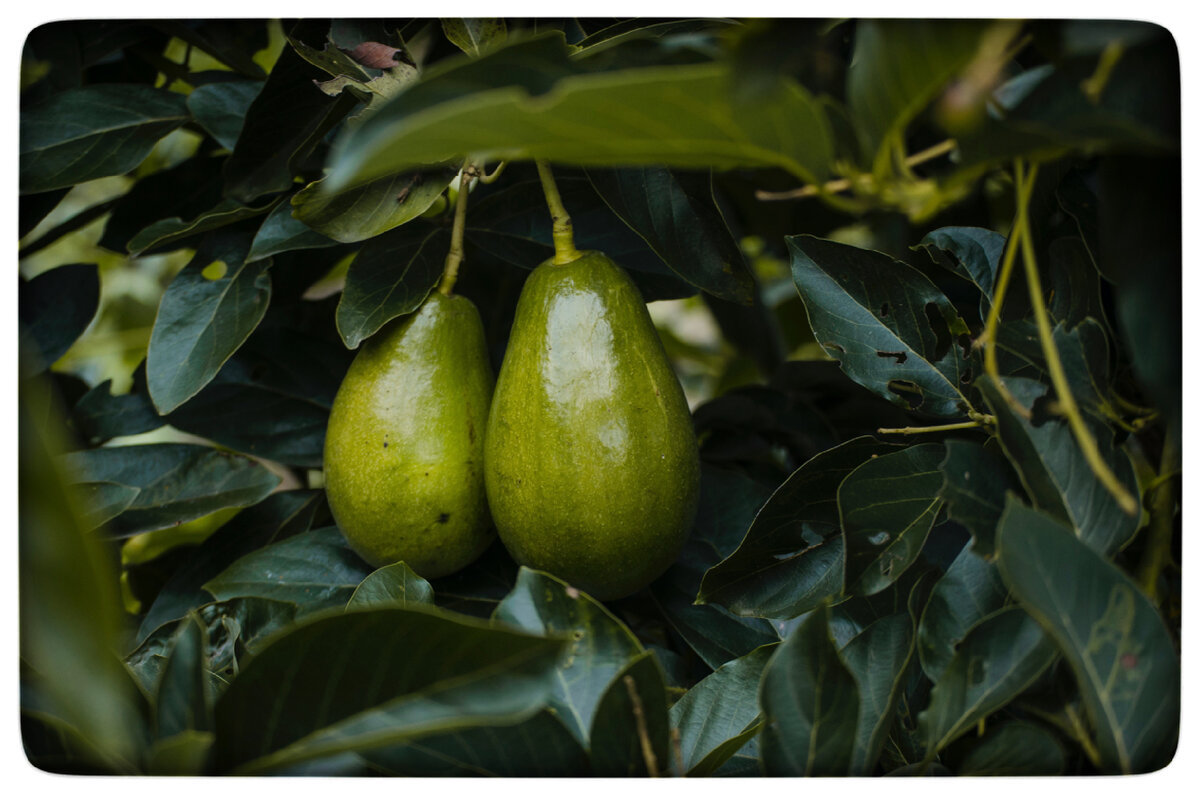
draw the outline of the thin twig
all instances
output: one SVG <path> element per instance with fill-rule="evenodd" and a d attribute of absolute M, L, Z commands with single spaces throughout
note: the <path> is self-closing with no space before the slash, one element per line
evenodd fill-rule
<path fill-rule="evenodd" d="M 478 176 L 480 183 L 486 185 L 491 184 L 498 179 L 505 169 L 507 165 L 507 161 L 501 161 L 490 174 L 480 173 Z"/>
<path fill-rule="evenodd" d="M 1137 571 L 1137 579 L 1142 589 L 1154 604 L 1158 603 L 1158 579 L 1170 556 L 1171 542 L 1173 537 L 1176 500 L 1176 476 L 1179 470 L 1179 455 L 1169 433 L 1165 440 L 1156 484 L 1148 489 L 1152 495 L 1149 509 L 1150 513 L 1147 544 Z"/>
<path fill-rule="evenodd" d="M 641 700 L 636 688 L 634 680 L 630 674 L 623 675 L 623 681 L 631 701 L 643 758 L 650 777 L 659 777 L 657 760 L 649 737 Z"/>
<path fill-rule="evenodd" d="M 850 189 L 855 184 L 852 178 L 842 178 L 827 182 L 820 186 L 813 184 L 782 192 L 774 192 L 762 190 L 756 191 L 756 198 L 765 201 L 772 201 L 807 198 L 827 193 L 837 193 Z M 954 139 L 948 139 L 907 158 L 903 163 L 908 167 L 914 167 L 952 151 L 958 145 Z M 864 175 L 861 179 L 870 180 L 870 175 Z"/>
<path fill-rule="evenodd" d="M 876 432 L 886 434 L 902 434 L 907 435 L 929 433 L 969 429 L 977 427 L 981 427 L 984 423 L 974 420 L 934 426 L 923 426 L 896 428 L 878 428 Z"/>

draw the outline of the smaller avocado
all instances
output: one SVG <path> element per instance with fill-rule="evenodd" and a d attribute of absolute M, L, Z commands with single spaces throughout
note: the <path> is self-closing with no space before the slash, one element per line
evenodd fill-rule
<path fill-rule="evenodd" d="M 482 323 L 477 308 L 466 298 L 433 291 L 416 312 L 393 321 L 364 344 L 345 376 L 332 406 L 324 448 L 326 495 L 335 520 L 351 547 L 366 561 L 378 567 L 402 561 L 423 577 L 434 578 L 452 574 L 475 560 L 495 538 L 483 482 L 483 445 L 494 380 L 485 345 Z"/>

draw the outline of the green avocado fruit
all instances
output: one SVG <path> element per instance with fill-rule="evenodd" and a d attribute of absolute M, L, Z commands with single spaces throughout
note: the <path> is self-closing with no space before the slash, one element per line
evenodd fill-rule
<path fill-rule="evenodd" d="M 550 573 L 602 600 L 621 598 L 646 586 L 674 561 L 691 528 L 697 505 L 699 482 L 698 448 L 687 403 L 638 289 L 622 269 L 601 253 L 585 252 L 567 264 L 542 263 L 528 277 L 517 306 L 508 346 L 496 383 L 485 444 L 485 480 L 490 508 L 501 540 L 518 563 Z"/>
<path fill-rule="evenodd" d="M 495 537 L 487 505 L 483 479 L 483 443 L 494 380 L 485 345 L 481 319 L 475 306 L 466 298 L 433 291 L 416 312 L 392 322 L 366 342 L 350 366 L 332 405 L 324 448 L 326 495 L 335 520 L 351 547 L 367 562 L 381 567 L 401 560 L 422 577 L 434 578 L 453 573 L 475 560 Z"/>

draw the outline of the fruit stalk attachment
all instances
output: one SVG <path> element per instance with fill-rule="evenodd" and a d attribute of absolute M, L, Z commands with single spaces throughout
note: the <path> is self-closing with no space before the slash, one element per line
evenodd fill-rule
<path fill-rule="evenodd" d="M 536 165 L 553 223 L 552 232 L 555 253 L 552 264 L 564 265 L 579 259 L 581 255 L 575 246 L 571 219 L 563 203 L 548 163 L 543 160 L 535 160 Z"/>
<path fill-rule="evenodd" d="M 469 190 L 471 180 L 478 176 L 478 169 L 468 161 L 463 167 L 460 173 L 459 186 L 452 229 L 450 247 L 445 262 L 443 274 L 437 289 L 444 295 L 449 296 L 457 279 L 458 269 L 464 257 L 463 242 Z"/>

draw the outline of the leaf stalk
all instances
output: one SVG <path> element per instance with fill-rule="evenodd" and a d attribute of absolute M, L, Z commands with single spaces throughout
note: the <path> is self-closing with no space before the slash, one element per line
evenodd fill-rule
<path fill-rule="evenodd" d="M 581 254 L 575 247 L 572 222 L 563 202 L 549 165 L 545 160 L 535 160 L 536 165 L 553 223 L 552 232 L 555 254 L 553 260 L 553 265 L 565 265 L 579 258 Z"/>
<path fill-rule="evenodd" d="M 449 251 L 446 257 L 443 274 L 438 286 L 438 291 L 447 296 L 451 294 L 457 279 L 459 268 L 464 258 L 464 234 L 470 183 L 477 175 L 476 167 L 468 162 L 463 167 L 460 173 L 460 183 L 456 203 Z"/>

